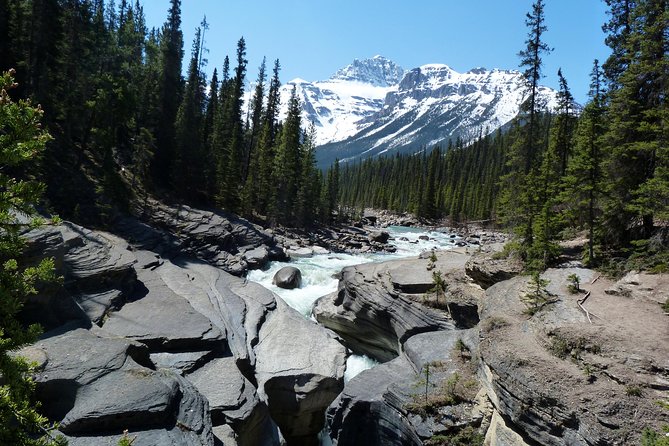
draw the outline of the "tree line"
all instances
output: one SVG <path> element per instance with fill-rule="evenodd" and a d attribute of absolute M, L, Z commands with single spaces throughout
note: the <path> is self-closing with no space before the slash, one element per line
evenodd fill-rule
<path fill-rule="evenodd" d="M 263 59 L 247 108 L 244 99 L 247 77 L 246 43 L 243 37 L 238 41 L 234 59 L 227 58 L 205 80 L 207 23 L 205 18 L 195 32 L 185 75 L 181 75 L 184 56 L 180 0 L 172 0 L 165 24 L 159 29 L 147 29 L 143 8 L 138 0 L 0 0 L 0 69 L 15 68 L 19 87 L 11 94 L 16 98 L 30 98 L 44 108 L 46 125 L 53 138 L 36 173 L 46 179 L 51 206 L 64 217 L 82 219 L 95 215 L 102 221 L 115 209 L 128 207 L 131 197 L 141 190 L 195 205 L 219 207 L 257 220 L 302 226 L 330 219 L 332 208 L 326 176 L 314 167 L 315 133 L 301 117 L 299 100 L 294 91 L 288 103 L 288 116 L 280 123 L 280 64 L 278 58 L 270 71 Z"/>
<path fill-rule="evenodd" d="M 589 239 L 585 260 L 591 264 L 600 264 L 607 259 L 618 257 L 650 256 L 655 259 L 649 267 L 666 268 L 669 263 L 669 233 L 669 113 L 667 105 L 669 86 L 669 9 L 667 0 L 606 0 L 610 18 L 603 26 L 612 55 L 602 64 L 596 59 L 591 70 L 589 100 L 582 110 L 575 104 L 566 79 L 560 69 L 556 110 L 548 110 L 537 93 L 543 66 L 542 57 L 551 51 L 543 36 L 547 29 L 543 0 L 536 0 L 526 18 L 528 31 L 525 47 L 519 52 L 527 96 L 517 117 L 506 131 L 482 137 L 464 147 L 462 142 L 450 143 L 444 154 L 438 147 L 429 153 L 375 159 L 344 167 L 340 186 L 342 203 L 350 207 L 371 206 L 411 212 L 430 218 L 449 217 L 454 222 L 489 219 L 513 229 L 518 237 L 520 253 L 533 269 L 546 268 L 558 254 L 557 242 L 564 230 L 571 228 L 586 229 Z"/>

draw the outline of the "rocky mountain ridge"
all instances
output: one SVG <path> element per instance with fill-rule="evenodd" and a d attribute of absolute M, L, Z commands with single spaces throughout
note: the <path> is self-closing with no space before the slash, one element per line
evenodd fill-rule
<path fill-rule="evenodd" d="M 358 60 L 339 70 L 328 80 L 311 82 L 296 78 L 281 88 L 282 117 L 287 113 L 288 99 L 294 87 L 302 103 L 304 119 L 314 123 L 317 130 L 317 160 L 322 167 L 337 159 L 350 161 L 380 154 L 398 151 L 414 151 L 460 138 L 465 142 L 492 132 L 510 122 L 517 114 L 525 96 L 521 73 L 514 70 L 476 68 L 462 74 L 443 64 L 427 64 L 407 71 L 382 55 L 368 59 Z M 556 91 L 542 86 L 538 93 L 549 109 L 556 106 Z"/>

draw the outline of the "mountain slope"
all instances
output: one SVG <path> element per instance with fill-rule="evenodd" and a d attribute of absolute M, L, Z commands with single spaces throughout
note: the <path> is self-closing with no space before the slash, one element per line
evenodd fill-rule
<path fill-rule="evenodd" d="M 317 129 L 317 143 L 322 144 L 347 139 L 360 131 L 372 121 L 361 124 L 362 120 L 369 118 L 382 109 L 387 94 L 395 90 L 403 77 L 404 71 L 400 66 L 381 56 L 376 56 L 370 59 L 356 60 L 351 64 L 339 70 L 329 79 L 325 81 L 310 82 L 300 79 L 294 80 L 281 87 L 282 120 L 286 115 L 288 102 L 292 89 L 295 88 L 303 107 L 303 118 L 314 123 Z"/>
<path fill-rule="evenodd" d="M 524 97 L 521 73 L 517 71 L 474 69 L 464 73 L 458 73 L 445 65 L 431 64 L 416 68 L 406 73 L 397 87 L 389 89 L 382 108 L 375 113 L 363 117 L 354 124 L 360 129 L 358 133 L 343 141 L 333 141 L 318 147 L 317 158 L 320 166 L 327 166 L 335 160 L 352 161 L 384 153 L 409 152 L 459 138 L 469 141 L 481 134 L 487 134 L 506 124 L 516 116 Z M 556 106 L 555 91 L 541 86 L 540 95 L 550 108 Z"/>

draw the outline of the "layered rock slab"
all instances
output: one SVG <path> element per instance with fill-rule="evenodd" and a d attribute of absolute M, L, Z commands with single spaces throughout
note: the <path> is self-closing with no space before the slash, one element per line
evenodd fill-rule
<path fill-rule="evenodd" d="M 467 259 L 466 255 L 455 252 L 440 252 L 437 262 L 430 267 L 431 260 L 425 258 L 398 260 L 377 264 L 373 263 L 344 268 L 341 274 L 338 292 L 319 299 L 314 305 L 313 314 L 320 323 L 338 333 L 353 351 L 371 356 L 382 361 L 389 361 L 400 353 L 402 343 L 412 336 L 424 332 L 453 329 L 460 320 L 467 326 L 471 326 L 471 320 L 478 322 L 476 311 L 480 289 L 459 273 Z M 439 304 L 447 304 L 452 307 L 451 313 L 426 306 L 417 293 L 424 293 L 434 287 L 433 271 L 440 271 L 445 275 L 449 288 L 448 298 Z M 464 309 L 460 312 L 454 311 L 460 306 Z"/>
<path fill-rule="evenodd" d="M 37 395 L 42 401 L 45 413 L 52 419 L 60 421 L 59 430 L 72 439 L 71 444 L 100 444 L 126 429 L 131 429 L 140 436 L 143 432 L 152 431 L 147 436 L 173 439 L 175 444 L 193 445 L 212 444 L 213 438 L 207 400 L 200 395 L 190 383 L 174 373 L 166 370 L 156 371 L 149 368 L 148 351 L 140 344 L 120 338 L 115 338 L 99 329 L 90 330 L 76 329 L 71 331 L 50 333 L 47 337 L 29 348 L 28 356 L 40 351 L 44 358 L 35 379 L 38 389 Z"/>

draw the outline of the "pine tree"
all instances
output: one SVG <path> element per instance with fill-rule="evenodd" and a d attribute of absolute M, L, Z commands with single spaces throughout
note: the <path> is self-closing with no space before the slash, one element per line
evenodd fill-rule
<path fill-rule="evenodd" d="M 590 101 L 584 108 L 576 131 L 574 156 L 570 160 L 567 173 L 564 179 L 564 196 L 562 201 L 570 206 L 570 218 L 578 224 L 582 223 L 587 227 L 589 235 L 587 258 L 589 264 L 596 264 L 594 248 L 595 242 L 595 231 L 598 225 L 598 216 L 601 212 L 602 185 L 604 181 L 602 169 L 604 155 L 602 145 L 602 136 L 605 130 L 604 119 L 604 113 L 602 75 L 598 60 L 594 60 L 589 95 Z"/>
<path fill-rule="evenodd" d="M 669 89 L 669 29 L 667 2 L 662 0 L 647 0 L 622 3 L 626 8 L 624 26 L 609 27 L 610 33 L 607 41 L 612 47 L 613 57 L 620 56 L 624 64 L 610 63 L 605 64 L 610 87 L 608 120 L 610 124 L 605 143 L 612 149 L 612 156 L 607 166 L 609 175 L 607 204 L 605 212 L 606 225 L 609 231 L 604 241 L 613 246 L 621 246 L 639 237 L 648 238 L 653 230 L 655 218 L 665 218 L 669 212 L 669 189 L 668 182 L 669 154 L 667 148 L 668 135 L 666 93 Z M 612 2 L 612 9 L 622 2 Z"/>
<path fill-rule="evenodd" d="M 268 213 L 271 205 L 273 206 L 270 191 L 274 188 L 273 175 L 276 153 L 275 149 L 277 130 L 277 122 L 280 104 L 280 82 L 279 78 L 280 66 L 278 58 L 274 63 L 273 74 L 270 83 L 265 114 L 262 123 L 262 127 L 258 144 L 259 160 L 258 165 L 258 179 L 254 194 L 257 199 L 256 209 L 260 214 L 264 215 Z"/>
<path fill-rule="evenodd" d="M 175 156 L 173 162 L 172 182 L 177 193 L 184 198 L 192 200 L 196 196 L 196 192 L 201 191 L 204 186 L 201 181 L 203 169 L 203 154 L 201 148 L 201 129 L 203 117 L 204 89 L 203 81 L 200 69 L 200 54 L 202 50 L 202 29 L 198 26 L 192 47 L 192 53 L 185 87 L 182 102 L 178 110 L 175 125 Z"/>
<path fill-rule="evenodd" d="M 300 148 L 302 136 L 301 131 L 301 105 L 294 86 L 288 104 L 288 113 L 282 127 L 281 136 L 277 149 L 274 171 L 274 180 L 277 193 L 275 215 L 279 222 L 286 223 L 293 219 L 296 206 L 296 198 L 301 175 L 300 154 Z"/>
<path fill-rule="evenodd" d="M 36 292 L 35 286 L 40 281 L 53 280 L 53 259 L 42 260 L 38 265 L 28 266 L 21 264 L 20 257 L 23 244 L 20 234 L 28 226 L 19 219 L 19 214 L 35 217 L 34 207 L 43 191 L 43 184 L 11 177 L 7 171 L 23 168 L 41 154 L 50 136 L 40 125 L 42 111 L 25 101 L 12 102 L 7 91 L 15 86 L 13 72 L 3 73 L 0 79 L 0 164 L 5 168 L 0 173 L 0 182 L 4 189 L 0 199 L 0 374 L 0 443 L 10 445 L 66 445 L 64 439 L 52 439 L 48 420 L 35 411 L 35 405 L 31 400 L 35 385 L 29 375 L 34 371 L 28 361 L 12 353 L 28 344 L 36 341 L 40 329 L 36 324 L 25 329 L 17 318 L 27 298 Z M 37 220 L 32 220 L 32 225 L 37 224 Z"/>
<path fill-rule="evenodd" d="M 503 177 L 504 191 L 501 202 L 506 222 L 512 224 L 517 234 L 521 237 L 525 255 L 534 242 L 535 221 L 543 204 L 540 200 L 540 191 L 543 185 L 540 176 L 541 159 L 544 137 L 541 130 L 545 124 L 542 120 L 542 110 L 544 105 L 539 95 L 539 83 L 542 76 L 542 54 L 552 51 L 542 39 L 547 29 L 544 16 L 544 4 L 542 0 L 533 2 L 532 11 L 526 15 L 526 24 L 529 30 L 525 49 L 519 52 L 521 59 L 520 66 L 525 68 L 523 75 L 526 85 L 528 97 L 521 107 L 521 118 L 527 122 L 517 128 L 519 136 L 512 147 L 508 162 L 509 172 Z"/>
<path fill-rule="evenodd" d="M 157 148 L 153 164 L 154 175 L 158 183 L 164 185 L 168 184 L 169 175 L 173 172 L 172 167 L 175 154 L 175 123 L 178 110 L 181 100 L 182 82 L 181 71 L 183 55 L 183 37 L 181 29 L 181 0 L 171 0 L 171 6 L 168 13 L 168 19 L 163 27 L 160 40 L 161 50 L 161 64 L 159 88 L 159 107 L 157 111 L 157 123 L 156 136 Z"/>
<path fill-rule="evenodd" d="M 242 178 L 242 169 L 244 157 L 244 138 L 243 133 L 242 110 L 245 77 L 247 64 L 246 55 L 246 44 L 243 36 L 237 43 L 237 66 L 235 70 L 235 76 L 232 80 L 231 92 L 224 120 L 226 125 L 232 131 L 228 147 L 225 154 L 226 163 L 222 172 L 223 183 L 220 193 L 221 201 L 225 208 L 233 212 L 238 210 L 240 206 L 240 193 L 243 185 Z"/>

